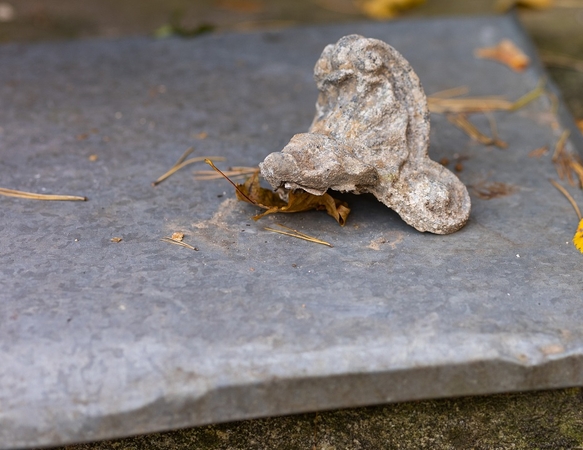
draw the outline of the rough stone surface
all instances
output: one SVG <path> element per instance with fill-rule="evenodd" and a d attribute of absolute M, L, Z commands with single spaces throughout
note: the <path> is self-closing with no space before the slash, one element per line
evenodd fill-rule
<path fill-rule="evenodd" d="M 308 133 L 295 135 L 281 152 L 269 154 L 260 166 L 262 175 L 276 189 L 301 189 L 320 196 L 329 189 L 357 194 L 371 193 L 419 231 L 447 234 L 457 231 L 467 222 L 470 212 L 470 199 L 467 189 L 455 175 L 442 165 L 431 160 L 428 155 L 430 121 L 426 97 L 418 77 L 403 56 L 389 45 L 377 39 L 368 39 L 358 35 L 350 35 L 342 38 L 334 45 L 327 45 L 315 66 L 315 77 L 319 91 L 316 115 Z"/>
<path fill-rule="evenodd" d="M 88 202 L 37 202 L 1 197 L 0 254 L 0 447 L 25 447 L 87 441 L 235 420 L 420 399 L 583 385 L 583 355 L 581 255 L 570 242 L 577 220 L 571 206 L 546 180 L 557 175 L 549 154 L 538 159 L 527 156 L 535 148 L 554 145 L 570 117 L 554 115 L 552 100 L 544 95 L 517 113 L 494 113 L 500 135 L 510 146 L 504 151 L 477 145 L 440 115 L 432 116 L 431 158 L 464 158 L 458 177 L 468 186 L 485 179 L 515 185 L 514 194 L 486 200 L 474 195 L 470 220 L 460 231 L 446 236 L 418 232 L 370 195 L 346 196 L 353 210 L 345 228 L 322 212 L 283 215 L 252 222 L 257 209 L 236 200 L 225 180 L 199 181 L 186 169 L 155 188 L 150 183 L 169 168 L 188 145 L 195 145 L 198 155 L 221 155 L 228 159 L 221 167 L 255 164 L 271 152 L 283 148 L 293 134 L 310 128 L 316 91 L 312 78 L 314 62 L 327 44 L 353 32 L 392 43 L 411 63 L 429 93 L 467 84 L 472 95 L 504 95 L 513 100 L 534 88 L 543 74 L 528 41 L 509 17 L 350 24 L 231 35 L 204 36 L 194 40 L 140 38 L 0 46 L 0 170 L 3 186 L 37 192 L 87 195 Z M 473 49 L 498 43 L 501 35 L 514 40 L 536 63 L 519 75 L 499 64 L 473 58 Z M 335 244 L 331 249 L 264 231 L 276 221 Z M 198 253 L 159 241 L 177 230 L 185 233 L 184 241 L 199 248 Z M 574 128 L 567 144 L 570 150 L 582 149 Z M 474 117 L 479 129 L 490 130 L 486 117 Z M 581 205 L 581 191 L 571 191 Z"/>

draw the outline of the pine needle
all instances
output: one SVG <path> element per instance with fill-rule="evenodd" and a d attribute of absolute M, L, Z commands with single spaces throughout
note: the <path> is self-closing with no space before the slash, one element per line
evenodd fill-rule
<path fill-rule="evenodd" d="M 548 66 L 553 67 L 572 70 L 577 71 L 583 73 L 583 60 L 573 58 L 569 56 L 556 54 L 546 53 L 542 53 L 541 58 L 544 64 Z"/>
<path fill-rule="evenodd" d="M 456 97 L 458 96 L 467 94 L 469 92 L 469 88 L 466 86 L 458 86 L 460 87 L 456 87 L 439 91 L 433 94 L 430 98 L 440 98 L 442 99 Z"/>
<path fill-rule="evenodd" d="M 249 203 L 256 205 L 258 204 L 254 201 L 241 190 L 234 182 L 219 169 L 217 168 L 213 162 L 209 159 L 205 159 L 204 162 L 212 167 L 212 168 L 233 185 L 237 192 L 241 195 L 246 199 L 247 199 Z"/>
<path fill-rule="evenodd" d="M 0 195 L 11 197 L 19 198 L 36 200 L 53 201 L 87 201 L 87 197 L 67 195 L 40 194 L 4 188 L 0 188 Z"/>
<path fill-rule="evenodd" d="M 444 92 L 448 95 L 446 91 L 437 92 L 438 96 L 434 96 L 427 97 L 429 110 L 434 113 L 470 113 L 492 111 L 516 111 L 537 98 L 545 92 L 545 79 L 541 79 L 535 88 L 517 100 L 512 102 L 500 96 L 467 97 L 465 98 L 445 98 Z M 460 88 L 454 88 L 448 91 L 462 90 Z"/>
<path fill-rule="evenodd" d="M 562 134 L 556 145 L 552 158 L 554 164 L 560 179 L 562 180 L 566 178 L 571 186 L 579 185 L 579 187 L 583 188 L 583 165 L 578 157 L 565 151 L 565 143 L 569 135 L 569 130 L 565 130 Z M 578 179 L 578 184 L 574 179 L 574 174 Z"/>
<path fill-rule="evenodd" d="M 515 111 L 522 108 L 543 94 L 545 91 L 546 80 L 543 76 L 539 81 L 536 87 L 531 91 L 521 97 L 516 101 L 515 101 L 509 111 Z"/>
<path fill-rule="evenodd" d="M 511 110 L 513 103 L 501 97 L 489 96 L 484 97 L 450 98 L 442 98 L 428 97 L 428 107 L 431 112 L 436 113 L 465 113 L 491 111 L 501 110 L 506 111 Z"/>
<path fill-rule="evenodd" d="M 194 147 L 189 147 L 171 168 L 165 173 L 152 183 L 152 186 L 156 186 L 179 170 L 188 165 L 199 162 L 202 162 L 209 158 L 212 158 L 219 161 L 224 161 L 224 157 L 212 156 L 206 156 L 196 157 L 186 160 L 187 157 L 194 151 Z"/>
<path fill-rule="evenodd" d="M 265 230 L 292 237 L 323 245 L 330 247 L 333 247 L 333 245 L 327 242 L 311 236 L 281 224 L 275 224 L 285 229 L 290 230 L 288 231 L 278 230 L 273 228 L 267 227 L 264 228 Z"/>
<path fill-rule="evenodd" d="M 192 246 L 180 240 L 174 239 L 170 237 L 165 237 L 160 239 L 161 241 L 180 246 L 196 251 L 198 251 L 198 248 Z"/>
<path fill-rule="evenodd" d="M 236 166 L 222 173 L 231 178 L 241 177 L 253 175 L 258 169 L 257 167 L 248 167 Z M 204 180 L 202 181 L 210 180 L 219 179 L 224 176 L 214 170 L 201 170 L 199 171 L 194 171 L 196 180 Z"/>
<path fill-rule="evenodd" d="M 473 124 L 469 120 L 465 114 L 447 114 L 447 120 L 468 134 L 473 139 L 485 145 L 494 145 L 500 148 L 507 148 L 507 143 L 497 138 L 497 129 L 493 118 L 489 117 L 490 123 L 492 129 L 493 137 L 489 137 L 485 135 Z"/>
<path fill-rule="evenodd" d="M 583 219 L 582 218 L 580 210 L 577 204 L 573 198 L 565 188 L 552 179 L 549 179 L 549 180 L 553 186 L 559 190 L 567 199 L 570 202 L 578 216 L 579 220 Z"/>

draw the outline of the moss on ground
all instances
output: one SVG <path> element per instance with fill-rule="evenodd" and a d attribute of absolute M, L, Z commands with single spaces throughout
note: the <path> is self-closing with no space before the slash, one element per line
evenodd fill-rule
<path fill-rule="evenodd" d="M 369 407 L 245 421 L 207 426 L 104 442 L 69 446 L 65 450 L 182 450 L 186 449 L 207 450 L 287 450 L 304 449 L 308 450 L 373 449 L 470 449 L 483 450 L 500 449 L 551 450 L 583 448 L 583 390 L 577 388 L 560 390 L 412 402 Z"/>

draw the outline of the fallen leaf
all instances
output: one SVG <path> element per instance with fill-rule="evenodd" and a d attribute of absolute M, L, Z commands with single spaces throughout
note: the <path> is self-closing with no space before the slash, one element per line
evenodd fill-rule
<path fill-rule="evenodd" d="M 236 196 L 239 200 L 251 203 L 267 210 L 266 211 L 253 217 L 255 221 L 266 215 L 280 212 L 285 213 L 302 212 L 312 210 L 324 210 L 338 222 L 343 227 L 349 214 L 350 210 L 345 202 L 334 198 L 326 193 L 320 196 L 314 195 L 302 190 L 290 191 L 287 194 L 287 202 L 281 199 L 281 197 L 275 192 L 260 186 L 259 177 L 259 173 L 255 172 L 244 184 L 237 184 Z"/>
<path fill-rule="evenodd" d="M 182 241 L 184 237 L 184 233 L 180 232 L 175 232 L 171 235 L 171 239 L 175 241 L 181 242 Z"/>
<path fill-rule="evenodd" d="M 379 19 L 379 20 L 392 18 L 399 14 L 401 11 L 415 7 L 425 3 L 425 0 L 360 0 L 358 6 L 366 15 L 374 19 Z"/>
<path fill-rule="evenodd" d="M 548 153 L 548 146 L 544 146 L 539 148 L 538 148 L 529 152 L 528 155 L 528 157 L 535 158 L 539 158 Z"/>
<path fill-rule="evenodd" d="M 478 197 L 485 200 L 489 200 L 502 197 L 513 194 L 517 190 L 516 186 L 507 183 L 501 182 L 482 182 L 472 186 L 474 191 Z"/>
<path fill-rule="evenodd" d="M 311 194 L 302 190 L 291 191 L 287 192 L 287 200 L 283 200 L 278 193 L 260 186 L 258 170 L 242 184 L 236 184 L 232 181 L 219 169 L 214 164 L 211 160 L 207 159 L 204 161 L 218 172 L 234 186 L 237 199 L 257 206 L 266 210 L 264 213 L 254 216 L 253 219 L 257 220 L 266 215 L 280 212 L 283 213 L 302 212 L 310 210 L 324 210 L 338 222 L 343 227 L 350 212 L 350 209 L 346 203 L 327 194 L 319 196 Z"/>
<path fill-rule="evenodd" d="M 90 154 L 92 155 L 89 155 L 88 159 L 90 160 L 88 161 L 94 162 L 98 160 L 98 155 L 94 154 Z"/>
<path fill-rule="evenodd" d="M 583 119 L 580 119 L 576 121 L 577 125 L 577 126 L 582 133 L 583 133 Z"/>
<path fill-rule="evenodd" d="M 530 61 L 529 57 L 511 41 L 507 39 L 503 39 L 496 46 L 492 47 L 479 48 L 475 50 L 475 56 L 484 59 L 491 59 L 503 63 L 515 71 L 520 72 L 524 70 L 529 65 Z"/>
<path fill-rule="evenodd" d="M 120 237 L 114 237 L 109 240 L 114 243 L 118 243 L 122 241 L 123 239 Z"/>

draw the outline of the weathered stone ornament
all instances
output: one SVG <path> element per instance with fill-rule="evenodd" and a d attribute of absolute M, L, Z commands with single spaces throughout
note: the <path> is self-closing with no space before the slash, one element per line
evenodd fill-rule
<path fill-rule="evenodd" d="M 358 35 L 350 35 L 342 38 L 334 45 L 327 45 L 315 66 L 315 79 L 320 92 L 316 107 L 316 115 L 308 133 L 296 134 L 282 151 L 268 155 L 260 166 L 262 176 L 277 190 L 284 194 L 290 190 L 302 189 L 313 194 L 322 195 L 329 189 L 357 194 L 370 193 L 401 216 L 403 220 L 420 231 L 445 234 L 457 231 L 467 222 L 470 210 L 470 199 L 466 188 L 451 171 L 428 158 L 427 152 L 429 141 L 429 116 L 426 97 L 418 78 L 407 61 L 393 48 L 380 40 L 368 39 Z"/>

